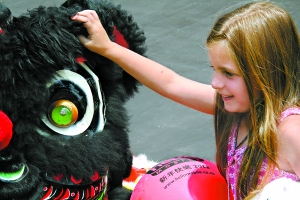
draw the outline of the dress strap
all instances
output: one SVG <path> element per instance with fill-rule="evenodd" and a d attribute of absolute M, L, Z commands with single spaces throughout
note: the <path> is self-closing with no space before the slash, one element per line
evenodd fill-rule
<path fill-rule="evenodd" d="M 298 107 L 291 107 L 287 109 L 282 112 L 280 118 L 279 123 L 280 123 L 287 117 L 291 115 L 300 115 L 300 108 Z"/>
<path fill-rule="evenodd" d="M 248 133 L 238 145 L 236 141 L 236 145 L 235 149 L 238 149 L 248 138 Z M 236 136 L 236 140 L 237 142 L 237 138 Z"/>

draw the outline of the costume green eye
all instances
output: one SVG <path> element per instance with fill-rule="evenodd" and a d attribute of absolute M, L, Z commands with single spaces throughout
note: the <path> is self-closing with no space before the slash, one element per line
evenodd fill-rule
<path fill-rule="evenodd" d="M 52 124 L 58 127 L 68 127 L 75 123 L 78 117 L 78 110 L 76 106 L 70 101 L 66 100 L 59 100 L 54 102 L 53 102 L 48 111 L 48 117 Z"/>

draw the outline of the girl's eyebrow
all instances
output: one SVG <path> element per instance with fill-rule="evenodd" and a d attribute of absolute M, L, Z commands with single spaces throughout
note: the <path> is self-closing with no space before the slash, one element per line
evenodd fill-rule
<path fill-rule="evenodd" d="M 222 70 L 231 71 L 231 72 L 235 70 L 233 70 L 225 66 L 218 66 L 217 68 L 218 68 Z M 210 67 L 212 68 L 216 68 L 216 67 L 211 64 Z"/>
<path fill-rule="evenodd" d="M 220 70 L 225 71 L 234 75 L 240 75 L 240 72 L 236 69 L 229 68 L 225 66 L 219 66 L 216 68 L 215 66 L 211 65 L 209 66 L 215 70 L 218 69 L 216 70 Z"/>

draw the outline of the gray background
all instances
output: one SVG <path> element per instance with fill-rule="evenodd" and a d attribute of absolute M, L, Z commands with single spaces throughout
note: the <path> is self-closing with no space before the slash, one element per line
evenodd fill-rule
<path fill-rule="evenodd" d="M 133 16 L 135 20 L 145 32 L 147 39 L 147 43 L 148 49 L 147 56 L 152 59 L 172 69 L 178 73 L 184 76 L 194 80 L 206 83 L 210 83 L 212 72 L 209 66 L 208 56 L 205 47 L 205 41 L 211 27 L 218 16 L 250 1 L 226 0 L 111 0 L 117 4 L 121 4 L 123 9 L 128 10 Z M 133 153 L 136 155 L 142 153 L 146 154 L 148 158 L 156 161 L 160 161 L 178 155 L 190 155 L 205 158 L 210 160 L 214 160 L 215 149 L 213 123 L 213 117 L 182 106 L 162 97 L 145 87 L 141 87 L 139 93 L 126 104 L 131 117 L 130 132 L 129 134 Z M 2 0 L 3 3 L 10 8 L 14 16 L 17 16 L 29 9 L 34 8 L 40 5 L 49 6 L 59 6 L 65 0 Z M 299 29 L 300 24 L 300 0 L 274 0 L 276 4 L 282 6 L 291 13 Z"/>

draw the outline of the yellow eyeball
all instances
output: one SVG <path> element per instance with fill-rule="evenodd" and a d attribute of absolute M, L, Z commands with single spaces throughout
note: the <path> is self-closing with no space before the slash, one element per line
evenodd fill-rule
<path fill-rule="evenodd" d="M 71 126 L 72 125 L 77 121 L 78 115 L 78 110 L 76 106 L 71 101 L 67 100 L 58 100 L 54 102 L 53 102 L 48 111 L 48 117 L 52 124 L 58 127 L 62 127 L 62 128 Z"/>

